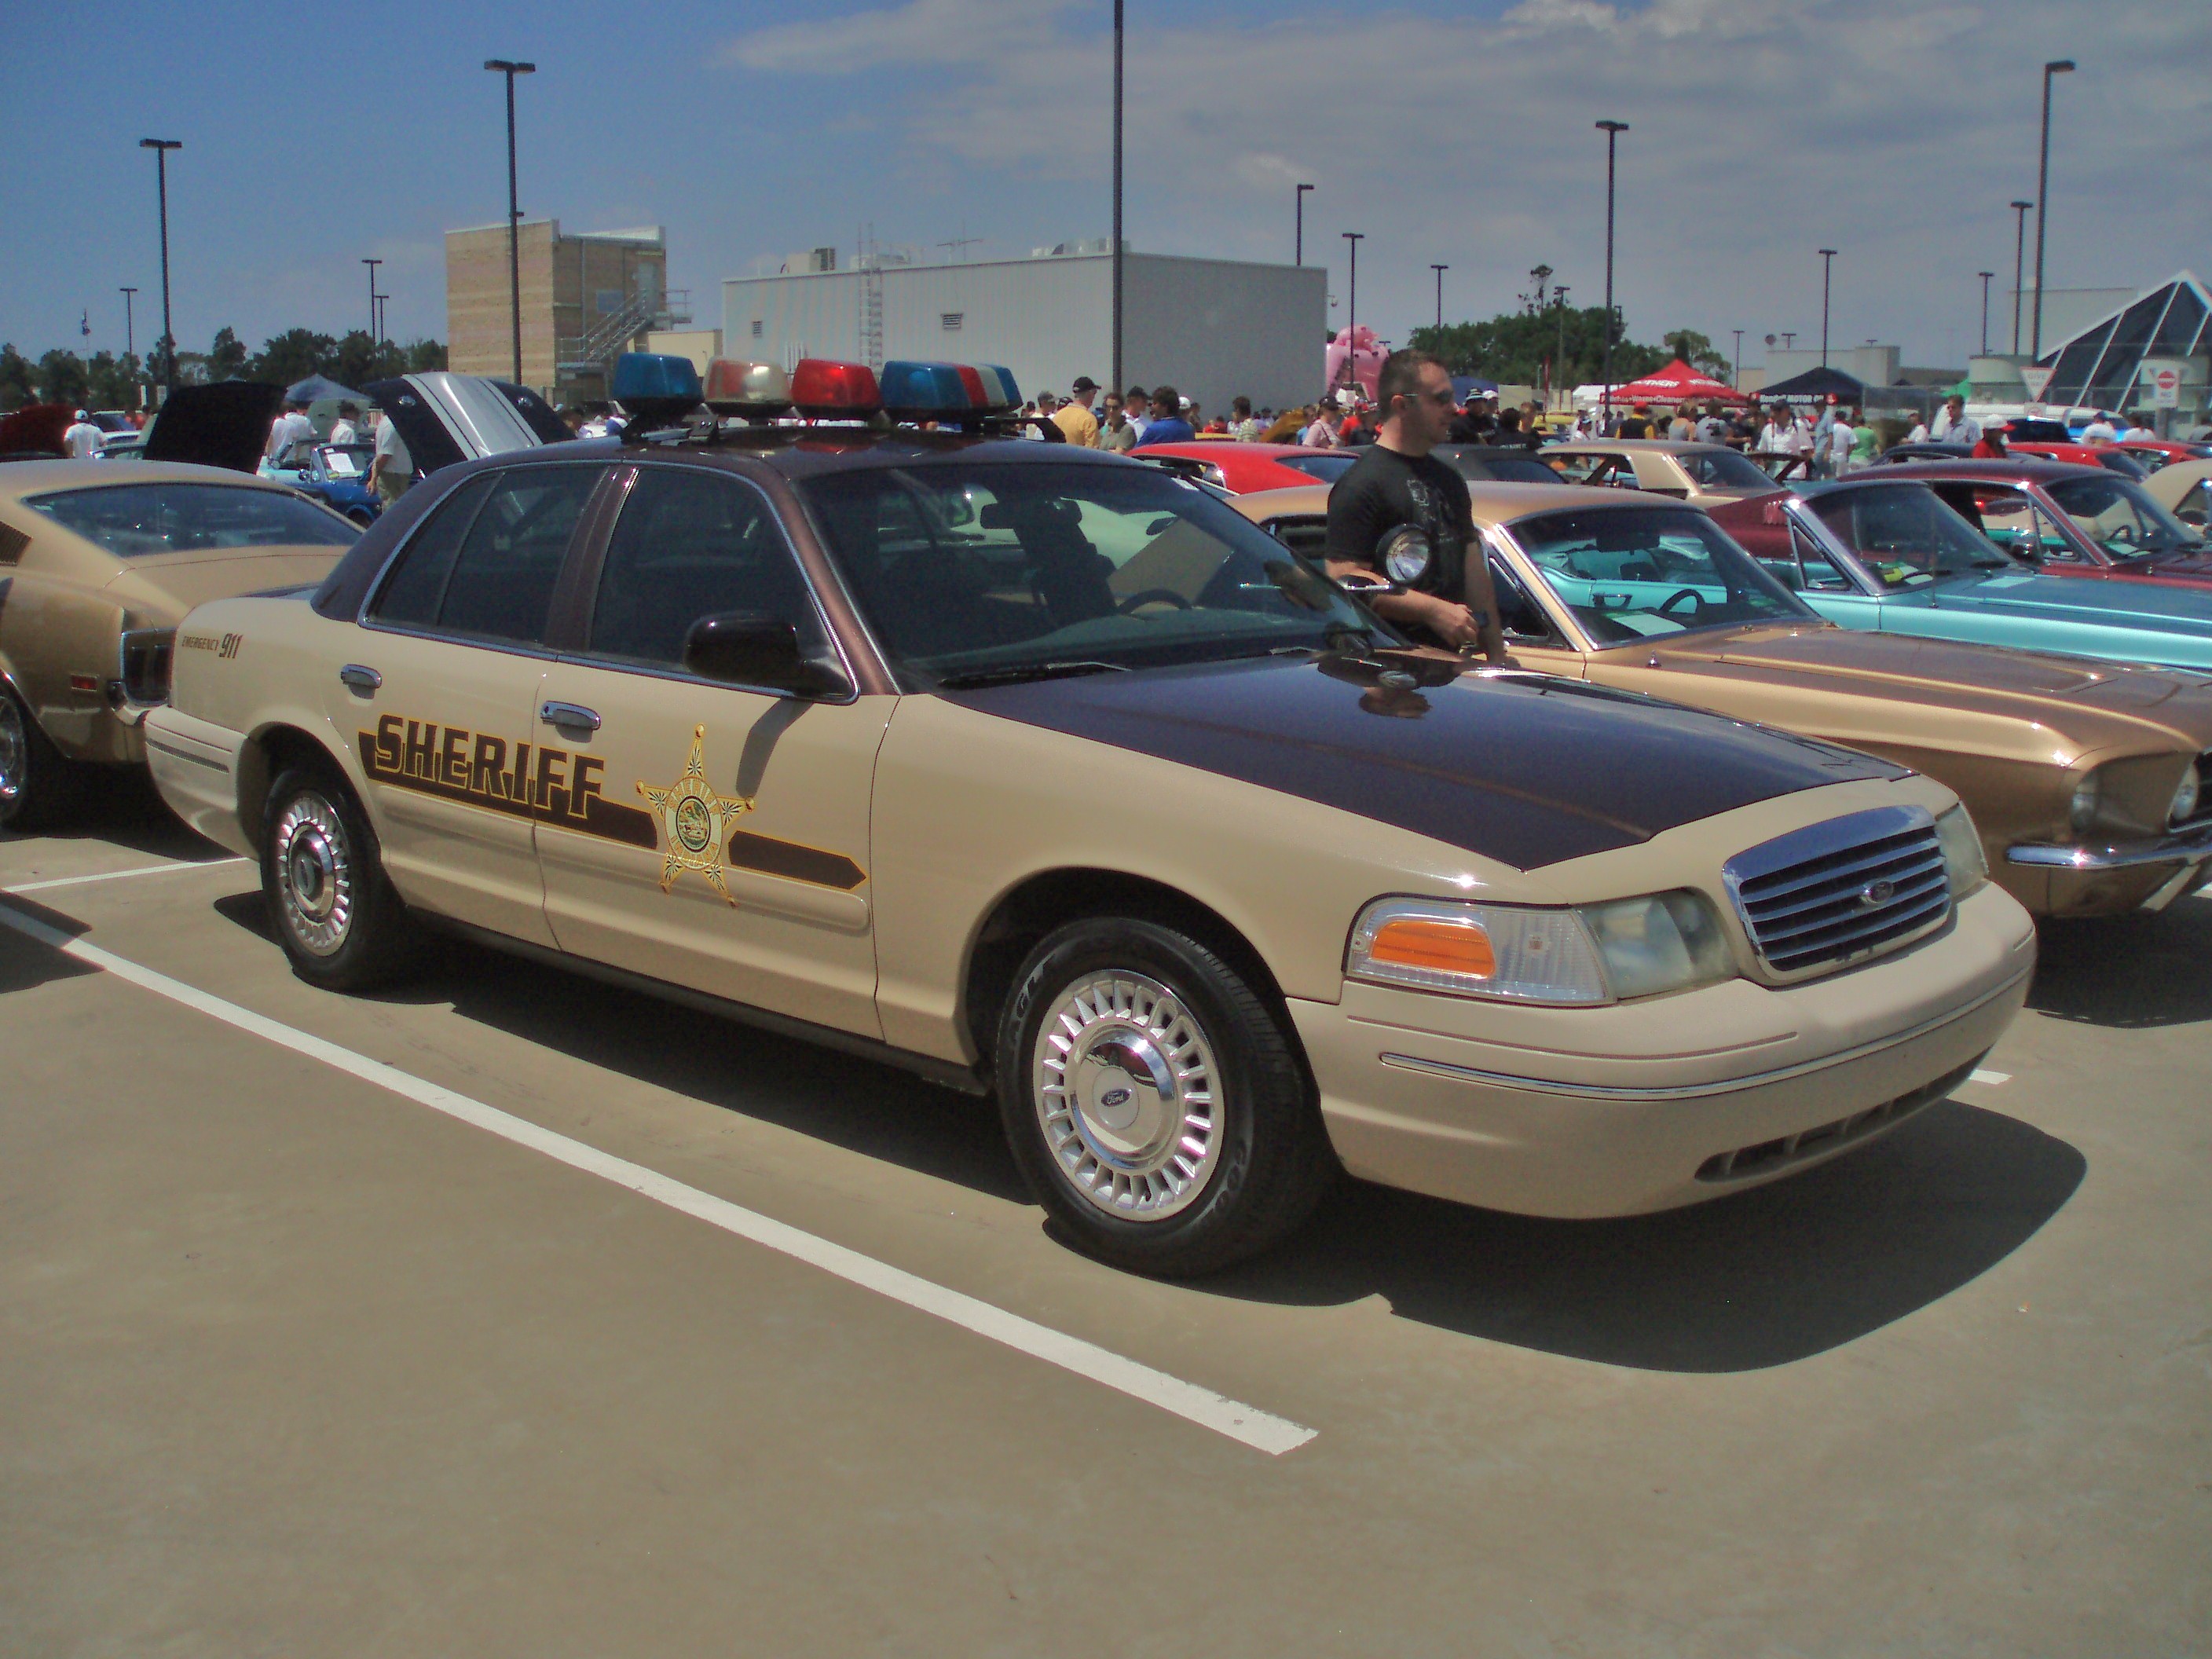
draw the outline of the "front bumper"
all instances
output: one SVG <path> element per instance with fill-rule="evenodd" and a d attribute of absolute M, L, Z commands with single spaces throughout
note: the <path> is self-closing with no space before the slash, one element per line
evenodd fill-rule
<path fill-rule="evenodd" d="M 2159 910 L 2197 884 L 2212 858 L 2212 819 L 2160 836 L 2101 845 L 2022 843 L 2007 849 L 2008 864 L 2050 872 L 2052 914 L 2075 915 L 2106 909 L 2136 908 Z"/>
<path fill-rule="evenodd" d="M 1677 1207 L 1779 1177 L 1861 1146 L 1953 1088 L 2001 1036 L 2024 1002 L 2036 952 L 2033 923 L 2009 896 L 1992 884 L 1959 906 L 1949 927 L 1911 948 L 1852 970 L 1778 990 L 1740 980 L 1671 997 L 1595 1010 L 1529 1009 L 1347 983 L 1341 1003 L 1289 1002 L 1312 1066 L 1331 1139 L 1348 1170 L 1366 1179 L 1486 1207 L 1561 1218 L 1597 1218 Z"/>
<path fill-rule="evenodd" d="M 246 746 L 245 735 L 162 706 L 149 710 L 142 724 L 147 763 L 159 794 L 175 814 L 198 833 L 241 855 L 253 858 L 258 852 L 239 817 L 240 784 Z"/>

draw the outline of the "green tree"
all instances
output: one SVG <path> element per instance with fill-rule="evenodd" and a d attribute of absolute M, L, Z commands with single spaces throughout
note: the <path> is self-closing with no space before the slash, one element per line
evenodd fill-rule
<path fill-rule="evenodd" d="M 84 363 L 74 352 L 55 348 L 42 355 L 37 367 L 37 381 L 41 401 L 75 407 L 82 406 L 87 389 Z"/>
<path fill-rule="evenodd" d="M 240 378 L 249 360 L 248 349 L 239 340 L 233 329 L 227 325 L 216 331 L 207 359 L 207 379 L 211 381 L 221 381 Z"/>
<path fill-rule="evenodd" d="M 1726 357 L 1709 337 L 1699 332 L 1685 328 L 1669 331 L 1663 337 L 1664 348 L 1672 358 L 1678 358 L 1708 376 L 1725 381 L 1730 378 L 1731 366 Z"/>
<path fill-rule="evenodd" d="M 265 341 L 263 349 L 247 363 L 245 379 L 271 384 L 288 385 L 313 374 L 331 375 L 337 366 L 337 343 L 331 337 L 303 328 L 294 328 Z"/>
<path fill-rule="evenodd" d="M 392 378 L 408 370 L 404 352 L 395 342 L 374 342 L 365 330 L 349 332 L 337 343 L 332 378 L 348 386 L 358 389 L 373 381 Z"/>
<path fill-rule="evenodd" d="M 128 410 L 137 405 L 143 373 L 139 360 L 134 354 L 119 356 L 104 350 L 94 355 L 88 364 L 88 407 L 101 410 Z"/>
<path fill-rule="evenodd" d="M 1603 307 L 1571 308 L 1554 305 L 1538 312 L 1504 313 L 1486 321 L 1417 327 L 1408 338 L 1408 346 L 1432 352 L 1455 374 L 1475 374 L 1505 384 L 1543 384 L 1548 363 L 1550 385 L 1568 386 L 1596 381 L 1603 373 L 1606 319 Z M 1627 340 L 1624 316 L 1616 307 L 1612 318 L 1613 378 L 1618 384 L 1662 366 L 1668 358 L 1662 349 Z"/>
<path fill-rule="evenodd" d="M 36 372 L 34 365 L 11 343 L 0 344 L 0 412 L 9 412 L 36 401 Z"/>
<path fill-rule="evenodd" d="M 416 373 L 443 372 L 447 368 L 447 348 L 444 343 L 430 338 L 419 338 L 405 348 L 406 372 Z"/>

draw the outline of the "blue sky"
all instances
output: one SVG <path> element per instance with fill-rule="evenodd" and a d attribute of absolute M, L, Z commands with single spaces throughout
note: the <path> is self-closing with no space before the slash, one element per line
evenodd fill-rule
<path fill-rule="evenodd" d="M 1583 304 L 1602 291 L 1603 147 L 1594 118 L 1626 119 L 1615 291 L 1638 338 L 1686 325 L 1720 339 L 1819 328 L 1819 246 L 1838 246 L 1832 337 L 1900 342 L 1909 362 L 1959 362 L 1978 342 L 1979 268 L 2009 275 L 2013 197 L 2033 195 L 2039 64 L 2071 55 L 2081 70 L 2059 85 L 2049 258 L 2051 285 L 2148 283 L 2184 265 L 2209 268 L 2212 7 L 2206 0 L 1494 0 L 1474 4 L 1129 0 L 1127 236 L 1142 250 L 1287 259 L 1292 181 L 1310 179 L 1306 246 L 1343 293 L 1342 229 L 1363 230 L 1358 313 L 1395 337 L 1432 312 L 1431 261 L 1445 261 L 1447 316 L 1504 309 L 1540 261 Z M 580 229 L 666 224 L 673 285 L 690 288 L 702 322 L 719 322 L 719 282 L 757 257 L 874 234 L 938 258 L 947 238 L 981 237 L 969 257 L 1006 257 L 1108 226 L 1108 0 L 794 0 L 513 8 L 391 0 L 369 9 L 110 3 L 7 9 L 0 27 L 0 221 L 9 227 L 0 336 L 29 350 L 71 343 L 88 307 L 95 349 L 122 345 L 121 284 L 137 286 L 140 349 L 159 329 L 153 166 L 140 136 L 184 139 L 170 168 L 173 287 L 179 343 L 198 349 L 225 323 L 250 342 L 294 324 L 336 331 L 366 321 L 364 255 L 381 257 L 392 333 L 445 336 L 441 232 L 504 212 L 503 103 L 485 57 L 535 58 L 520 96 L 521 205 Z"/>

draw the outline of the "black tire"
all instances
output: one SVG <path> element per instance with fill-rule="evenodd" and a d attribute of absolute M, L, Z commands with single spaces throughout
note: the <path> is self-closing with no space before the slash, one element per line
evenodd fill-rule
<path fill-rule="evenodd" d="M 380 845 L 364 811 L 334 767 L 307 765 L 289 768 L 279 775 L 267 799 L 261 836 L 263 889 L 273 930 L 299 977 L 324 988 L 347 993 L 374 988 L 404 976 L 416 961 L 420 932 L 382 868 Z"/>
<path fill-rule="evenodd" d="M 1338 1171 L 1306 1069 L 1280 1018 L 1237 970 L 1207 946 L 1166 926 L 1112 915 L 1072 922 L 1041 941 L 1023 965 L 999 1020 L 995 1090 L 1008 1142 L 1028 1183 L 1060 1232 L 1086 1253 L 1124 1269 L 1169 1278 L 1210 1273 L 1270 1248 L 1305 1220 Z"/>
<path fill-rule="evenodd" d="M 80 805 L 88 769 L 64 757 L 43 732 L 27 706 L 5 683 L 0 683 L 0 829 L 25 833 L 55 827 L 68 822 Z"/>

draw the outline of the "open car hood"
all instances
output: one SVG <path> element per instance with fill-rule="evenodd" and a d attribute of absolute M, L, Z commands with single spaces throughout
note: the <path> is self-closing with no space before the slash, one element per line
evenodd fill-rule
<path fill-rule="evenodd" d="M 571 441 L 573 435 L 542 398 L 530 389 L 477 375 L 439 372 L 410 374 L 368 385 L 364 392 L 396 426 L 417 471 L 426 475 L 463 461 Z"/>
<path fill-rule="evenodd" d="M 149 431 L 140 456 L 145 460 L 193 463 L 250 473 L 257 471 L 272 423 L 285 395 L 282 386 L 250 381 L 226 381 L 211 385 L 178 387 L 170 392 Z"/>

